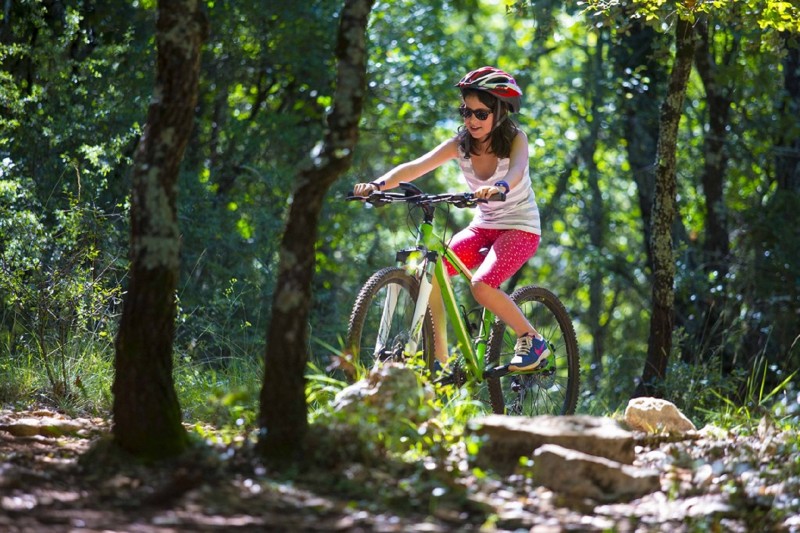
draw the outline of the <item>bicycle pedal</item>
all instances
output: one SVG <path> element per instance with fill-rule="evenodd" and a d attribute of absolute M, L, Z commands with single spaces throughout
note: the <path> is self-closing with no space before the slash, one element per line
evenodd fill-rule
<path fill-rule="evenodd" d="M 548 377 L 554 374 L 556 370 L 555 364 L 551 364 L 550 358 L 548 356 L 541 366 L 536 369 L 534 369 L 533 373 L 543 376 Z"/>
<path fill-rule="evenodd" d="M 502 366 L 493 368 L 485 370 L 483 375 L 483 379 L 494 379 L 502 377 L 509 374 L 510 370 L 508 369 L 508 365 L 504 365 Z"/>

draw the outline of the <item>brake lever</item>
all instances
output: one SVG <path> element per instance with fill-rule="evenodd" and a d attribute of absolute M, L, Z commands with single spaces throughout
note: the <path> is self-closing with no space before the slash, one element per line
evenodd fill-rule
<path fill-rule="evenodd" d="M 474 197 L 473 193 L 463 193 L 457 201 L 452 203 L 456 208 L 468 208 L 473 206 L 480 202 L 480 199 Z"/>
<path fill-rule="evenodd" d="M 473 207 L 478 204 L 486 203 L 494 201 L 500 201 L 502 202 L 506 200 L 506 194 L 503 192 L 499 192 L 486 199 L 475 197 L 473 193 L 464 193 L 461 195 L 461 199 L 452 204 L 459 208 L 466 208 Z"/>
<path fill-rule="evenodd" d="M 366 201 L 375 207 L 381 207 L 386 205 L 390 203 L 390 200 L 382 193 L 377 191 L 373 191 L 367 198 L 366 196 Z"/>
<path fill-rule="evenodd" d="M 363 203 L 368 203 L 375 207 L 380 207 L 389 203 L 380 192 L 373 192 L 368 196 L 364 196 L 356 195 L 351 191 L 345 198 L 345 200 L 350 201 L 360 201 Z"/>

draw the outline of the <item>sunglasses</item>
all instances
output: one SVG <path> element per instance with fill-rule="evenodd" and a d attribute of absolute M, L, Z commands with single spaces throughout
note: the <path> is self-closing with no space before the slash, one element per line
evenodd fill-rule
<path fill-rule="evenodd" d="M 459 111 L 460 115 L 465 119 L 469 118 L 474 114 L 477 119 L 481 121 L 487 120 L 492 111 L 488 110 L 474 110 L 469 108 L 465 106 L 460 106 Z"/>

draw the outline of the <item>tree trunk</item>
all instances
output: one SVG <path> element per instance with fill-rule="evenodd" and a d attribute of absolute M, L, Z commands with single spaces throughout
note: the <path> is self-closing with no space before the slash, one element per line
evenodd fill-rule
<path fill-rule="evenodd" d="M 676 54 L 665 99 L 661 105 L 657 157 L 655 192 L 653 207 L 651 252 L 653 260 L 652 312 L 647 356 L 641 381 L 634 392 L 634 397 L 656 394 L 656 384 L 665 378 L 668 359 L 672 346 L 675 267 L 671 233 L 677 210 L 676 201 L 677 182 L 676 175 L 677 136 L 694 51 L 694 33 L 690 23 L 679 19 L 676 25 Z"/>
<path fill-rule="evenodd" d="M 338 61 L 337 83 L 332 113 L 328 116 L 328 129 L 319 154 L 315 154 L 310 167 L 299 174 L 281 247 L 279 269 L 272 309 L 272 317 L 268 332 L 264 380 L 260 398 L 261 408 L 259 420 L 261 428 L 259 448 L 264 458 L 276 466 L 303 459 L 301 453 L 308 425 L 304 374 L 307 362 L 307 323 L 312 296 L 311 283 L 314 272 L 315 242 L 323 198 L 329 188 L 350 165 L 358 136 L 358 125 L 362 110 L 366 84 L 366 28 L 373 0 L 347 0 L 342 11 L 336 53 Z"/>
<path fill-rule="evenodd" d="M 116 340 L 115 377 L 113 388 L 114 440 L 120 447 L 138 456 L 150 458 L 167 457 L 181 452 L 187 444 L 187 436 L 181 424 L 181 415 L 172 377 L 172 348 L 176 310 L 175 293 L 179 269 L 179 235 L 176 213 L 177 181 L 180 163 L 191 132 L 198 85 L 200 50 L 206 31 L 206 20 L 197 0 L 160 0 L 158 5 L 156 35 L 158 53 L 154 95 L 148 113 L 147 121 L 134 158 L 131 215 L 130 283 L 125 298 L 120 327 Z"/>

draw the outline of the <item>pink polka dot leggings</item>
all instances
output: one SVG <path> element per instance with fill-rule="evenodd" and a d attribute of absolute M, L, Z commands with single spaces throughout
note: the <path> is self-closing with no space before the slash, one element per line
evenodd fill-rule
<path fill-rule="evenodd" d="M 478 267 L 473 276 L 473 281 L 480 281 L 494 288 L 499 288 L 500 284 L 509 278 L 521 268 L 537 251 L 540 240 L 540 235 L 520 230 L 504 230 L 467 227 L 452 237 L 449 244 L 450 248 L 463 263 L 471 270 Z M 456 269 L 445 259 L 445 265 L 450 276 L 456 275 Z M 480 251 L 488 248 L 488 255 Z"/>

